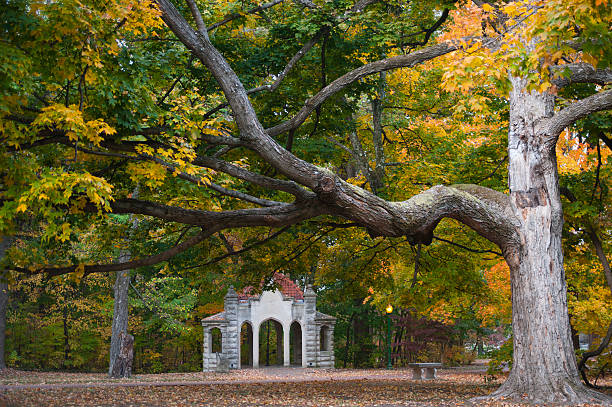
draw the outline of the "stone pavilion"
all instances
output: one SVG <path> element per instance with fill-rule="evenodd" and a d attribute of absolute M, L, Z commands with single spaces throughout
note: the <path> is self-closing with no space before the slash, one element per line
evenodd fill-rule
<path fill-rule="evenodd" d="M 235 369 L 250 367 L 257 368 L 270 362 L 270 329 L 274 330 L 272 336 L 275 340 L 272 351 L 275 356 L 275 365 L 328 368 L 334 368 L 333 334 L 336 318 L 316 311 L 316 296 L 311 286 L 307 286 L 304 293 L 292 280 L 280 273 L 276 273 L 274 279 L 276 290 L 253 295 L 254 287 L 248 287 L 238 294 L 231 286 L 224 299 L 224 311 L 203 319 L 202 324 L 204 332 L 203 351 L 203 371 L 213 371 L 224 368 Z M 264 347 L 264 354 L 260 356 L 260 336 L 267 340 Z"/>

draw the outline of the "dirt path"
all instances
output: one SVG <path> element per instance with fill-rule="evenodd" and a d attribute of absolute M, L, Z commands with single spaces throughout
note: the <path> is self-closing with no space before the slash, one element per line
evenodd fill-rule
<path fill-rule="evenodd" d="M 273 383 L 280 382 L 288 383 L 305 382 L 367 380 L 411 380 L 412 374 L 410 370 L 402 369 L 387 370 L 375 369 L 362 370 L 356 369 L 312 369 L 276 367 L 233 371 L 229 373 L 181 373 L 136 375 L 128 379 L 110 379 L 104 374 L 41 372 L 6 371 L 0 372 L 0 391 L 32 389 L 93 388 L 153 386 L 196 386 L 207 385 Z M 447 375 L 484 373 L 484 369 L 475 369 L 444 369 L 438 371 L 438 376 L 441 380 Z"/>

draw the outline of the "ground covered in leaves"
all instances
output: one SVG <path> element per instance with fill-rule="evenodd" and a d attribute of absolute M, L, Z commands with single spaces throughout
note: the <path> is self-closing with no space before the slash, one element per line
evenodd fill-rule
<path fill-rule="evenodd" d="M 287 368 L 260 369 L 235 371 L 226 374 L 214 373 L 188 373 L 145 375 L 135 375 L 130 379 L 110 380 L 103 374 L 62 373 L 56 372 L 28 372 L 8 370 L 0 371 L 0 406 L 220 406 L 352 406 L 453 406 L 470 405 L 469 398 L 487 394 L 495 389 L 504 378 L 493 379 L 479 369 L 444 369 L 439 371 L 437 381 L 413 381 L 409 370 L 330 370 Z M 479 406 L 504 406 L 509 404 L 501 402 L 486 404 L 478 402 Z"/>

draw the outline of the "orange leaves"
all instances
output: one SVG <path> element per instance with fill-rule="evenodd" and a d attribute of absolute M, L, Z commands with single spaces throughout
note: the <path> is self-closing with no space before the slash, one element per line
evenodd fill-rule
<path fill-rule="evenodd" d="M 439 37 L 439 41 L 452 40 L 457 40 L 465 37 L 474 36 L 478 36 L 482 34 L 482 26 L 481 22 L 483 15 L 482 10 L 476 6 L 470 1 L 466 1 L 456 9 L 451 11 L 452 22 L 448 27 L 447 31 Z"/>
<path fill-rule="evenodd" d="M 561 175 L 578 173 L 593 170 L 597 165 L 597 159 L 596 146 L 592 146 L 586 143 L 581 143 L 577 137 L 570 132 L 566 130 L 560 136 L 556 145 L 556 150 L 559 172 Z M 610 150 L 603 147 L 600 151 L 602 164 L 606 164 L 611 154 Z"/>
<path fill-rule="evenodd" d="M 511 298 L 510 271 L 506 263 L 502 261 L 490 268 L 484 270 L 484 278 L 487 285 L 489 294 L 483 298 L 480 307 L 477 312 L 484 324 L 489 324 L 493 325 L 498 321 L 505 323 L 511 323 L 511 309 L 512 311 Z"/>

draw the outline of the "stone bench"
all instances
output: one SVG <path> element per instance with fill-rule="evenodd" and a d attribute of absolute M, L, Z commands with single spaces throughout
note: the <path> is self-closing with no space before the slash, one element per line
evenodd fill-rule
<path fill-rule="evenodd" d="M 413 374 L 412 380 L 429 380 L 436 379 L 436 368 L 441 368 L 443 364 L 439 363 L 409 363 L 408 366 L 412 368 Z M 424 375 L 422 374 L 424 370 Z"/>

